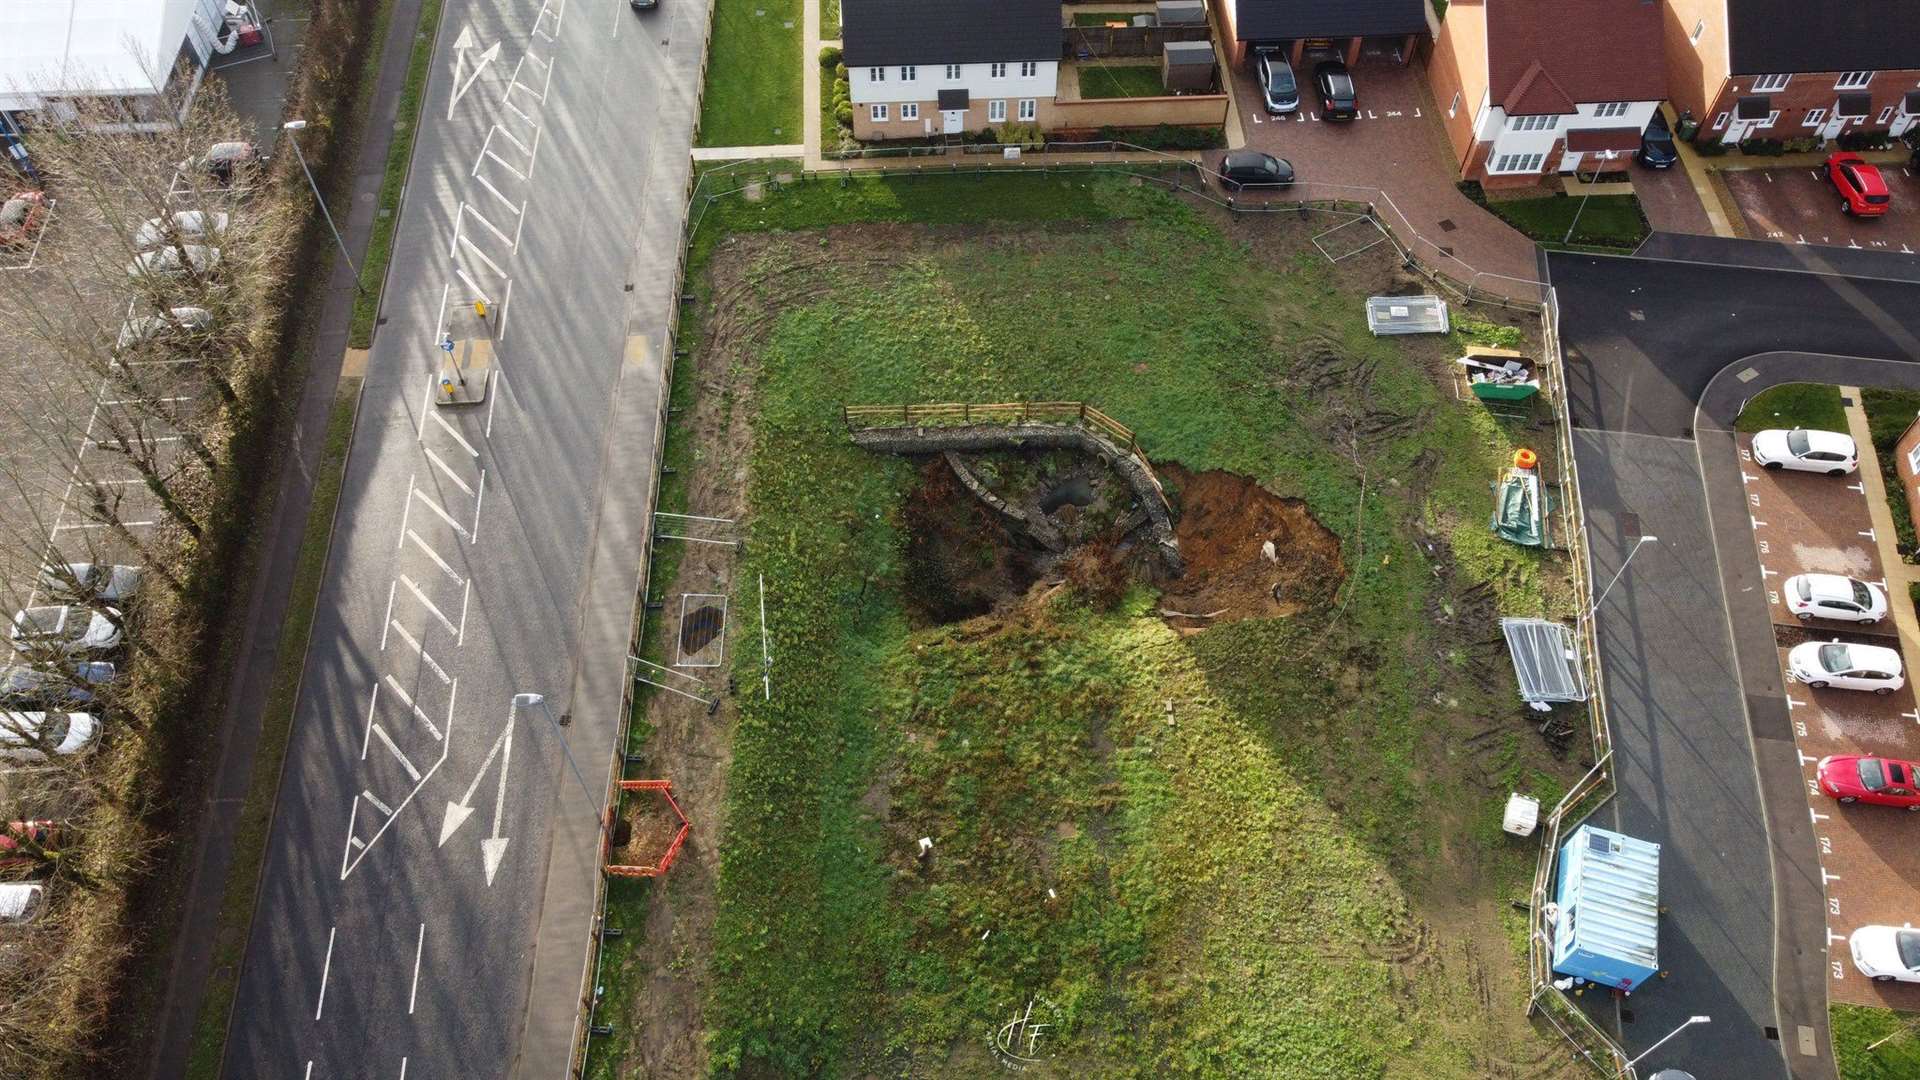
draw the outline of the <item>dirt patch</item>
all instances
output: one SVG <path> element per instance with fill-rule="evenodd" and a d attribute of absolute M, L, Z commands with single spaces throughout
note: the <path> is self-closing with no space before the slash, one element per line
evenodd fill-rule
<path fill-rule="evenodd" d="M 1223 471 L 1192 473 L 1176 465 L 1161 465 L 1157 470 L 1176 490 L 1178 516 L 1175 533 L 1187 570 L 1183 576 L 1162 582 L 1161 612 L 1174 628 L 1198 628 L 1236 619 L 1286 617 L 1330 602 L 1345 574 L 1338 537 L 1313 518 L 1303 501 L 1275 496 L 1250 478 Z"/>
<path fill-rule="evenodd" d="M 1038 579 L 1041 551 L 1011 531 L 961 484 L 944 460 L 934 456 L 920 465 L 920 482 L 906 500 L 902 511 L 908 534 L 903 590 L 911 606 L 925 623 L 949 623 L 984 614 L 1021 595 Z"/>
<path fill-rule="evenodd" d="M 663 859 L 683 822 L 671 811 L 664 794 L 648 791 L 630 791 L 623 794 L 619 816 L 613 825 L 608 863 L 615 866 L 654 867 Z"/>

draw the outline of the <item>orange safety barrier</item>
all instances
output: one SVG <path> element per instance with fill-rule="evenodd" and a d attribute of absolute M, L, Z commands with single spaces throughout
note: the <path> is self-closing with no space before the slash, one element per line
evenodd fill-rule
<path fill-rule="evenodd" d="M 1514 467 L 1525 470 L 1535 469 L 1538 463 L 1538 456 L 1535 451 L 1524 447 L 1516 450 L 1513 456 Z"/>
<path fill-rule="evenodd" d="M 607 827 L 602 831 L 603 863 L 606 875 L 617 877 L 657 877 L 667 872 L 683 847 L 690 833 L 690 823 L 671 793 L 671 782 L 667 780 L 623 780 L 617 785 L 620 792 L 658 791 L 679 822 L 679 827 L 661 857 L 654 864 L 630 865 L 612 863 L 612 827 L 621 807 L 618 802 L 608 809 Z"/>

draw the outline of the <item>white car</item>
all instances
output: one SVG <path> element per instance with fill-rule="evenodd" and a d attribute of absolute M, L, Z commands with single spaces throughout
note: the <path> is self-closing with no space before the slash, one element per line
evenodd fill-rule
<path fill-rule="evenodd" d="M 207 273 L 219 265 L 221 255 L 219 247 L 189 244 L 181 246 L 169 246 L 141 253 L 126 267 L 129 278 L 137 279 L 148 275 L 170 277 L 185 274 L 189 262 L 194 273 Z"/>
<path fill-rule="evenodd" d="M 1792 678 L 1816 689 L 1831 687 L 1841 689 L 1869 691 L 1882 695 L 1890 694 L 1905 684 L 1900 654 L 1892 648 L 1836 642 L 1806 642 L 1791 649 L 1788 655 L 1788 669 Z"/>
<path fill-rule="evenodd" d="M 78 563 L 50 564 L 42 569 L 42 585 L 57 596 L 77 592 L 80 598 L 92 597 L 113 605 L 130 600 L 138 587 L 142 574 L 141 567 L 100 563 Z"/>
<path fill-rule="evenodd" d="M 68 654 L 102 652 L 117 648 L 123 636 L 114 619 L 106 614 L 74 605 L 48 605 L 23 609 L 15 613 L 9 632 L 10 643 L 17 649 L 29 653 L 57 653 Z"/>
<path fill-rule="evenodd" d="M 29 882 L 10 882 L 0 884 L 0 924 L 11 925 L 21 925 L 34 921 L 45 907 L 45 894 L 43 885 Z"/>
<path fill-rule="evenodd" d="M 211 312 L 204 308 L 189 306 L 171 307 L 165 315 L 147 315 L 131 317 L 123 325 L 116 342 L 116 352 L 176 330 L 195 332 L 206 329 L 212 322 Z"/>
<path fill-rule="evenodd" d="M 194 210 L 177 212 L 166 218 L 155 218 L 144 222 L 134 234 L 135 246 L 142 250 L 158 247 L 169 242 L 176 233 L 180 239 L 189 241 L 205 237 L 216 237 L 226 229 L 230 218 L 227 213 Z"/>
<path fill-rule="evenodd" d="M 94 714 L 73 712 L 0 712 L 0 759 L 16 763 L 44 762 L 48 757 L 41 747 L 49 748 L 55 756 L 70 756 L 84 752 L 96 742 L 100 733 L 98 721 Z"/>
<path fill-rule="evenodd" d="M 1864 975 L 1878 982 L 1920 982 L 1920 931 L 1909 927 L 1896 927 L 1884 925 L 1868 925 L 1859 928 L 1847 939 L 1855 966 Z"/>
<path fill-rule="evenodd" d="M 1879 622 L 1889 612 L 1885 594 L 1875 585 L 1845 576 L 1828 574 L 1803 574 L 1788 578 L 1784 584 L 1782 594 L 1789 610 L 1802 620 L 1821 618 L 1866 624 Z"/>
<path fill-rule="evenodd" d="M 1766 429 L 1755 434 L 1752 441 L 1752 458 L 1766 469 L 1788 469 L 1823 473 L 1837 477 L 1853 472 L 1857 466 L 1857 448 L 1853 439 L 1846 434 L 1810 429 Z"/>

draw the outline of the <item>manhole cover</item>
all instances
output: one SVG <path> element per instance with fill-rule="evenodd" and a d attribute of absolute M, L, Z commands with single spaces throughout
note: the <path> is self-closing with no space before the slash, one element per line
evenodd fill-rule
<path fill-rule="evenodd" d="M 1451 232 L 1456 230 L 1457 226 L 1453 220 L 1449 219 L 1440 219 L 1438 223 L 1439 228 L 1444 232 Z"/>
<path fill-rule="evenodd" d="M 1756 368 L 1749 367 L 1737 373 L 1736 378 L 1743 383 L 1747 383 L 1758 377 L 1760 374 Z"/>
<path fill-rule="evenodd" d="M 1454 254 L 1454 249 L 1449 246 L 1438 246 L 1438 250 L 1444 255 L 1452 258 Z"/>
<path fill-rule="evenodd" d="M 681 646 L 683 654 L 698 654 L 719 635 L 724 624 L 724 615 L 720 608 L 706 604 L 689 612 L 683 621 L 681 633 Z"/>

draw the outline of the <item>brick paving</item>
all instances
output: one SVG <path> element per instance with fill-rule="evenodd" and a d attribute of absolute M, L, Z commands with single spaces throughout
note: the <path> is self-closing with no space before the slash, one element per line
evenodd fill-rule
<path fill-rule="evenodd" d="M 1863 805 L 1843 806 L 1814 789 L 1814 763 L 1829 754 L 1858 753 L 1920 759 L 1920 723 L 1912 683 L 1889 696 L 1833 689 L 1815 690 L 1788 680 L 1786 694 L 1818 845 L 1825 894 L 1831 1000 L 1920 1011 L 1920 984 L 1876 984 L 1855 970 L 1844 939 L 1857 927 L 1872 924 L 1905 925 L 1920 919 L 1920 819 L 1896 809 Z M 1884 585 L 1885 575 L 1864 486 L 1859 475 L 1837 478 L 1805 473 L 1769 472 L 1753 465 L 1749 459 L 1750 436 L 1738 437 L 1755 540 L 1779 644 L 1777 653 L 1784 672 L 1788 648 L 1806 639 L 1832 639 L 1899 647 L 1890 619 L 1871 627 L 1844 626 L 1819 619 L 1805 625 L 1786 610 L 1779 594 L 1779 583 L 1798 573 L 1842 573 Z"/>
<path fill-rule="evenodd" d="M 1920 179 L 1903 165 L 1880 165 L 1892 197 L 1889 213 L 1880 219 L 1857 219 L 1841 212 L 1839 196 L 1820 168 L 1811 166 L 1784 168 L 1722 171 L 1721 175 L 1753 238 L 1784 242 L 1843 246 L 1913 254 L 1920 253 Z"/>
<path fill-rule="evenodd" d="M 1677 163 L 1668 169 L 1652 169 L 1636 164 L 1631 166 L 1633 188 L 1652 229 L 1656 231 L 1708 235 L 1714 235 L 1712 223 L 1684 167 Z"/>

